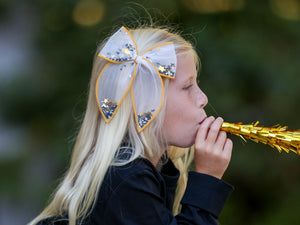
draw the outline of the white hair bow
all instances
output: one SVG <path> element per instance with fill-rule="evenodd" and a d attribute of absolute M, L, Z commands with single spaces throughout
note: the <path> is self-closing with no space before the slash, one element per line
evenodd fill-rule
<path fill-rule="evenodd" d="M 96 87 L 96 95 L 98 106 L 103 117 L 107 123 L 111 121 L 130 88 L 137 128 L 140 133 L 155 117 L 159 113 L 163 100 L 164 90 L 161 75 L 170 78 L 175 78 L 176 65 L 177 61 L 174 46 L 172 42 L 167 42 L 156 45 L 150 48 L 141 55 L 139 55 L 135 41 L 129 32 L 125 27 L 121 27 L 116 33 L 112 35 L 98 55 L 98 57 L 103 58 L 108 61 L 100 73 L 97 80 Z"/>

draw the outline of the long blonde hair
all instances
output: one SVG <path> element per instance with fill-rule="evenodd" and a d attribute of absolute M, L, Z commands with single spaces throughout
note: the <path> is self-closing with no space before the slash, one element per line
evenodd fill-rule
<path fill-rule="evenodd" d="M 162 131 L 162 127 L 166 103 L 165 105 L 165 100 L 157 117 L 142 132 L 138 133 L 136 128 L 130 95 L 125 97 L 116 114 L 110 123 L 106 123 L 101 116 L 96 102 L 95 91 L 95 84 L 99 73 L 105 65 L 106 61 L 97 57 L 96 53 L 95 55 L 90 84 L 90 89 L 87 107 L 83 121 L 78 135 L 74 147 L 70 166 L 64 178 L 58 187 L 50 203 L 29 225 L 33 225 L 45 218 L 60 215 L 67 215 L 68 219 L 70 225 L 74 225 L 86 218 L 91 211 L 95 203 L 101 184 L 109 166 L 114 165 L 123 165 L 130 162 L 138 157 L 144 157 L 152 161 L 160 157 L 162 153 L 166 151 L 168 147 Z M 180 35 L 163 28 L 142 27 L 141 28 L 129 30 L 135 40 L 138 49 L 140 53 L 155 45 L 166 42 L 173 42 L 177 56 L 181 54 L 188 53 L 193 55 L 195 60 L 195 64 L 199 66 L 199 60 L 197 55 L 191 44 L 185 40 Z M 188 151 L 179 151 L 174 147 L 169 150 L 169 154 L 171 159 L 181 172 L 178 188 L 173 211 L 178 212 L 179 206 L 179 202 L 183 194 L 186 183 L 186 173 L 188 165 L 191 161 L 192 154 Z M 120 146 L 125 140 L 132 145 L 132 155 L 127 161 L 120 161 L 116 160 L 119 152 Z M 165 78 L 163 81 L 166 94 L 169 80 Z M 97 52 L 103 47 L 106 41 L 98 47 Z"/>

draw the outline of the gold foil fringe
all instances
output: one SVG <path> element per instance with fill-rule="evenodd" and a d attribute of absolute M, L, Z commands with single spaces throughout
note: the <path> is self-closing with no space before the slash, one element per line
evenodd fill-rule
<path fill-rule="evenodd" d="M 283 150 L 288 153 L 291 151 L 299 155 L 300 155 L 300 129 L 296 130 L 287 130 L 288 126 L 283 126 L 277 125 L 270 127 L 257 126 L 259 122 L 258 120 L 256 123 L 244 125 L 240 122 L 241 123 L 233 123 L 223 122 L 221 129 L 222 130 L 238 136 L 242 138 L 246 142 L 245 138 L 252 140 L 258 143 L 259 142 L 270 145 L 271 147 L 276 148 L 280 153 Z"/>

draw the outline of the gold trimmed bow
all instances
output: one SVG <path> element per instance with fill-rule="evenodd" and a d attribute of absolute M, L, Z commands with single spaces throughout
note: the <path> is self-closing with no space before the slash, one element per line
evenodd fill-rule
<path fill-rule="evenodd" d="M 96 97 L 99 108 L 104 120 L 108 123 L 111 121 L 129 90 L 131 90 L 131 95 L 136 122 L 138 131 L 141 132 L 155 117 L 159 112 L 162 105 L 164 92 L 163 84 L 161 76 L 173 79 L 175 78 L 176 66 L 177 60 L 174 46 L 172 42 L 161 43 L 148 49 L 141 55 L 139 55 L 136 43 L 129 31 L 125 27 L 121 27 L 116 33 L 112 35 L 98 55 L 98 57 L 102 58 L 108 61 L 99 74 L 96 84 Z"/>

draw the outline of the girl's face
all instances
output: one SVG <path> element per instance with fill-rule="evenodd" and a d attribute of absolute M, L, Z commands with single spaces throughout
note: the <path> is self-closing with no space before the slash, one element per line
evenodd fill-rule
<path fill-rule="evenodd" d="M 197 131 L 202 121 L 206 118 L 206 114 L 204 108 L 208 101 L 207 96 L 199 89 L 197 82 L 197 72 L 193 57 L 191 54 L 184 54 L 177 57 L 177 67 L 175 79 L 170 80 L 167 92 L 166 93 L 166 107 L 165 118 L 163 128 L 167 138 L 168 144 L 180 147 L 188 147 L 194 144 Z"/>

